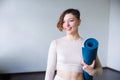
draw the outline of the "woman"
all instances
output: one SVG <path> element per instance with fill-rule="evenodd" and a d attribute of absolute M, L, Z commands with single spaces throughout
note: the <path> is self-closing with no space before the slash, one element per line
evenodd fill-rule
<path fill-rule="evenodd" d="M 100 74 L 101 74 L 102 70 L 101 64 L 100 63 L 98 57 L 93 62 L 91 65 L 88 65 L 83 61 L 82 56 L 82 47 L 84 40 L 79 34 L 78 32 L 78 28 L 81 22 L 80 16 L 80 12 L 76 9 L 68 9 L 64 11 L 60 17 L 58 22 L 57 27 L 60 31 L 64 31 L 66 34 L 65 36 L 58 39 L 52 41 L 50 45 L 48 56 L 47 68 L 46 71 L 45 80 L 84 80 L 83 74 L 83 70 L 85 70 L 89 74 L 93 76 Z M 94 66 L 96 66 L 95 68 L 94 70 Z M 56 70 L 56 75 L 55 73 Z M 54 77 L 55 74 L 55 79 Z"/>

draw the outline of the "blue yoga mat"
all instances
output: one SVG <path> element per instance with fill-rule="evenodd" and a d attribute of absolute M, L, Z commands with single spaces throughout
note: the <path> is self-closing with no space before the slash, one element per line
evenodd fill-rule
<path fill-rule="evenodd" d="M 91 65 L 94 59 L 95 60 L 96 59 L 98 46 L 98 41 L 96 39 L 92 38 L 88 38 L 84 43 L 84 47 L 82 47 L 82 53 L 83 59 L 86 64 Z M 93 80 L 93 76 L 89 75 L 87 72 L 83 71 L 84 79 L 85 80 Z"/>

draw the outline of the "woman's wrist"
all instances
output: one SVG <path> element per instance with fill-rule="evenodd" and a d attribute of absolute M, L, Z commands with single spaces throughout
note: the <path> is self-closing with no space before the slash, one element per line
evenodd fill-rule
<path fill-rule="evenodd" d="M 89 71 L 89 75 L 94 76 L 96 75 L 96 70 L 95 69 L 90 72 Z"/>

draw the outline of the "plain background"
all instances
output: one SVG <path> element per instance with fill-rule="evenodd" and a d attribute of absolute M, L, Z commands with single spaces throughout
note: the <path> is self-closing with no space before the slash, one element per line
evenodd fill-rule
<path fill-rule="evenodd" d="M 64 32 L 59 32 L 57 28 L 56 27 L 57 22 L 59 17 L 64 10 L 70 8 L 75 8 L 80 10 L 81 14 L 81 18 L 82 22 L 79 29 L 80 35 L 86 39 L 90 37 L 92 37 L 96 38 L 99 42 L 98 56 L 99 56 L 101 62 L 103 67 L 110 67 L 112 68 L 120 71 L 120 62 L 119 64 L 120 58 L 119 59 L 120 53 L 120 44 L 120 39 L 118 36 L 120 33 L 120 15 L 119 17 L 120 11 L 120 1 L 118 0 L 68 0 L 43 0 L 45 1 L 39 0 L 0 0 L 0 72 L 3 73 L 10 73 L 29 72 L 40 71 L 44 71 L 46 70 L 47 58 L 49 46 L 51 41 L 64 35 Z"/>

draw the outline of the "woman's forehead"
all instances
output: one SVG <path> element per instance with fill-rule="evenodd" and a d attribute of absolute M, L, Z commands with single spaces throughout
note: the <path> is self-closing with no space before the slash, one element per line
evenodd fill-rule
<path fill-rule="evenodd" d="M 66 14 L 64 17 L 64 20 L 69 19 L 75 19 L 76 18 L 73 14 L 69 13 L 70 14 Z"/>

